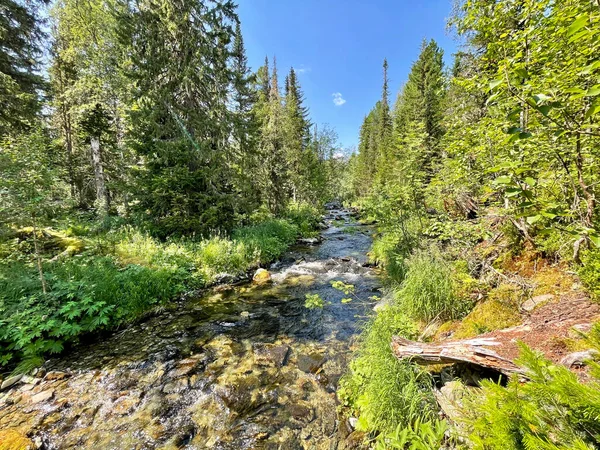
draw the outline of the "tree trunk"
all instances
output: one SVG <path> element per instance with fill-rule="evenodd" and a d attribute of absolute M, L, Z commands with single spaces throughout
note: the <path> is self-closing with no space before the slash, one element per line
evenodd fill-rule
<path fill-rule="evenodd" d="M 35 216 L 33 216 L 33 233 L 34 249 L 36 261 L 37 266 L 41 284 L 42 288 L 43 294 L 47 293 L 46 281 L 45 280 L 42 263 L 39 248 L 37 237 L 37 226 Z"/>
<path fill-rule="evenodd" d="M 91 146 L 91 150 L 92 162 L 94 170 L 96 191 L 96 197 L 100 204 L 100 209 L 104 210 L 107 214 L 110 207 L 110 200 L 108 191 L 105 182 L 105 178 L 100 149 L 100 140 L 97 136 L 92 137 L 90 142 Z"/>
<path fill-rule="evenodd" d="M 507 375 L 515 373 L 523 375 L 524 371 L 511 361 L 484 347 L 489 346 L 500 345 L 495 339 L 487 338 L 445 342 L 437 345 L 407 340 L 398 336 L 393 336 L 391 346 L 394 355 L 399 359 L 409 359 L 421 365 L 443 364 L 460 362 L 473 364 L 481 367 L 494 370 Z"/>

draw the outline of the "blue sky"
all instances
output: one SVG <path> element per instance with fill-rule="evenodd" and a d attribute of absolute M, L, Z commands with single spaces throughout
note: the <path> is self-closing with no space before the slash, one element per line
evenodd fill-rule
<path fill-rule="evenodd" d="M 266 54 L 272 62 L 272 56 L 276 55 L 281 84 L 291 65 L 299 72 L 299 77 L 313 121 L 318 124 L 327 123 L 336 129 L 342 146 L 349 147 L 358 144 L 358 132 L 363 119 L 381 95 L 383 58 L 387 57 L 389 65 L 390 90 L 392 103 L 400 87 L 406 79 L 411 65 L 418 56 L 421 40 L 434 38 L 444 50 L 446 64 L 450 63 L 457 44 L 446 28 L 446 20 L 450 15 L 453 0 L 239 0 L 238 10 L 250 65 L 254 70 L 263 63 Z"/>

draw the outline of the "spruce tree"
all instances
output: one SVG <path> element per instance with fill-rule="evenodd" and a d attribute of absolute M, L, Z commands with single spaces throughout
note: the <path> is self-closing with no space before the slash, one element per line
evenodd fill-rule
<path fill-rule="evenodd" d="M 233 78 L 234 150 L 231 164 L 236 175 L 235 186 L 238 203 L 237 209 L 244 214 L 248 214 L 257 207 L 257 202 L 259 198 L 256 180 L 256 172 L 258 163 L 257 152 L 258 119 L 255 113 L 255 106 L 258 100 L 258 96 L 254 86 L 255 76 L 249 69 L 240 23 L 236 22 L 236 26 L 232 52 L 233 62 Z"/>
<path fill-rule="evenodd" d="M 39 5 L 37 1 L 28 2 L 11 0 L 0 0 L 0 40 L 0 109 L 0 136 L 12 132 L 17 132 L 25 130 L 31 127 L 41 107 L 40 95 L 45 83 L 39 73 L 39 64 L 42 54 L 42 40 L 45 36 L 40 27 L 41 22 L 38 16 L 37 9 Z"/>
<path fill-rule="evenodd" d="M 230 46 L 234 37 L 232 24 L 238 21 L 232 2 L 218 3 L 195 0 L 167 1 L 168 8 L 154 0 L 144 0 L 135 7 L 131 6 L 120 19 L 121 35 L 125 41 L 131 43 L 131 69 L 129 73 L 136 86 L 134 100 L 138 108 L 132 112 L 131 142 L 144 164 L 137 173 L 138 195 L 138 210 L 154 224 L 155 231 L 161 235 L 191 233 L 206 234 L 217 229 L 230 229 L 234 223 L 234 205 L 231 170 L 228 162 L 232 152 L 230 140 L 234 121 L 228 107 L 229 95 L 235 77 L 232 70 Z M 177 14 L 169 14 L 176 9 Z"/>

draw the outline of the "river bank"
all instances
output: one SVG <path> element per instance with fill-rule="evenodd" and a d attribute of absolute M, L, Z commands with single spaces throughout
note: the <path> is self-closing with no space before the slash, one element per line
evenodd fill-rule
<path fill-rule="evenodd" d="M 217 286 L 199 298 L 190 298 L 141 323 L 129 327 L 101 341 L 75 347 L 67 356 L 47 361 L 39 371 L 25 377 L 1 395 L 0 426 L 30 440 L 36 446 L 51 449 L 74 448 L 106 449 L 135 448 L 326 448 L 344 437 L 344 430 L 338 427 L 336 389 L 353 349 L 352 343 L 374 302 L 368 298 L 378 293 L 380 282 L 374 270 L 366 266 L 366 254 L 371 245 L 372 228 L 354 222 L 349 211 L 334 210 L 326 217 L 330 226 L 322 232 L 322 243 L 314 246 L 300 245 L 270 267 L 271 283 Z M 330 286 L 333 280 L 355 285 L 356 300 L 342 304 L 342 293 Z M 304 306 L 306 294 L 318 294 L 328 303 L 323 309 L 308 309 Z"/>

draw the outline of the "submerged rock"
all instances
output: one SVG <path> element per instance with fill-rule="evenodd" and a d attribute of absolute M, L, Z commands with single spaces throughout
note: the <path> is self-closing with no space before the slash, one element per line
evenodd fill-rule
<path fill-rule="evenodd" d="M 272 365 L 279 368 L 285 365 L 290 348 L 286 345 L 259 344 L 254 344 L 253 348 L 256 359 L 259 364 Z"/>
<path fill-rule="evenodd" d="M 32 450 L 38 447 L 33 442 L 23 434 L 15 429 L 8 429 L 6 430 L 0 430 L 0 448 L 10 450 Z"/>
<path fill-rule="evenodd" d="M 300 355 L 297 362 L 298 368 L 302 371 L 306 373 L 316 373 L 321 367 L 324 363 L 325 359 L 322 355 L 312 354 L 310 355 Z"/>

